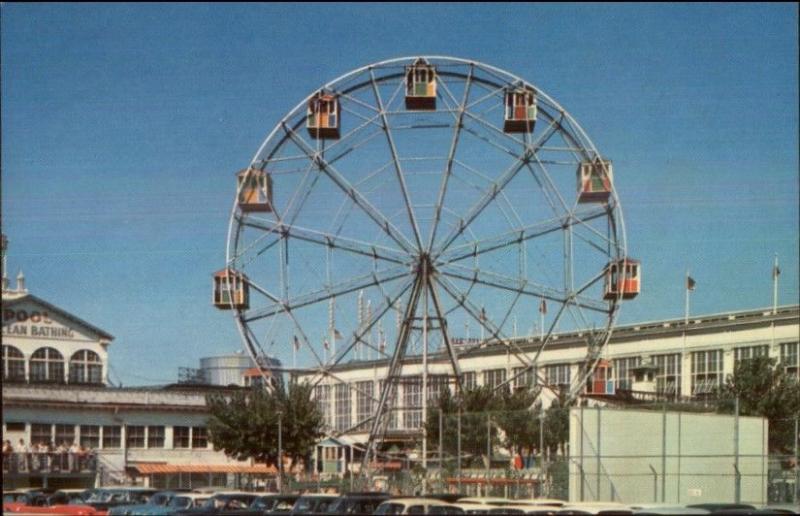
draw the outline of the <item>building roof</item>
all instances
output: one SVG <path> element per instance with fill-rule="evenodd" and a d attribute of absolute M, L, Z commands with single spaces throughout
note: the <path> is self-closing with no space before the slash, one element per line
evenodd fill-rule
<path fill-rule="evenodd" d="M 141 475 L 154 474 L 200 473 L 238 473 L 261 474 L 277 474 L 275 466 L 262 464 L 249 465 L 235 464 L 178 464 L 156 463 L 136 463 L 132 465 Z"/>
<path fill-rule="evenodd" d="M 114 336 L 98 327 L 91 324 L 84 320 L 79 318 L 72 314 L 32 294 L 26 294 L 18 297 L 3 299 L 3 304 L 7 307 L 12 307 L 26 301 L 38 304 L 84 328 L 95 334 L 98 338 L 110 341 L 114 339 Z"/>
<path fill-rule="evenodd" d="M 206 394 L 231 392 L 236 389 L 213 386 L 190 386 L 191 388 L 179 385 L 131 388 L 110 388 L 103 386 L 81 386 L 34 384 L 5 384 L 2 391 L 3 408 L 12 407 L 26 407 L 107 410 L 117 409 L 198 412 L 207 412 L 206 401 Z"/>
<path fill-rule="evenodd" d="M 649 338 L 674 336 L 685 334 L 690 335 L 716 332 L 723 328 L 730 330 L 770 325 L 798 324 L 800 320 L 800 305 L 779 306 L 774 314 L 771 307 L 752 310 L 705 315 L 690 316 L 688 323 L 683 318 L 630 324 L 614 327 L 608 346 L 613 346 L 618 343 L 642 340 Z M 546 347 L 550 350 L 566 349 L 587 344 L 581 330 L 554 334 L 547 341 Z M 479 346 L 469 346 L 459 347 L 459 358 L 490 356 L 506 352 L 506 344 L 489 341 Z M 356 361 L 338 365 L 332 369 L 337 372 L 384 366 L 389 362 L 384 359 Z M 541 347 L 541 339 L 537 336 L 527 336 L 509 340 L 523 352 L 534 352 Z M 428 354 L 429 362 L 444 362 L 449 360 L 445 352 Z M 421 354 L 404 357 L 403 364 L 413 364 L 422 362 Z"/>

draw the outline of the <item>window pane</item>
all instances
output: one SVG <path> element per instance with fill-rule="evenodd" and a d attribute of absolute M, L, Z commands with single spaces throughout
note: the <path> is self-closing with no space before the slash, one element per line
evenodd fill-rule
<path fill-rule="evenodd" d="M 31 426 L 31 444 L 38 445 L 43 443 L 50 446 L 52 439 L 52 425 L 48 424 L 42 424 L 33 423 Z"/>
<path fill-rule="evenodd" d="M 373 399 L 374 395 L 374 383 L 371 381 L 364 381 L 356 383 L 357 393 L 357 405 L 356 409 L 357 413 L 357 421 L 362 421 L 370 417 L 373 413 L 375 409 L 375 403 Z M 365 423 L 361 425 L 361 429 L 366 429 L 369 425 L 369 423 Z"/>
<path fill-rule="evenodd" d="M 351 425 L 351 399 L 349 386 L 346 384 L 337 384 L 335 387 L 336 414 L 335 429 L 340 431 L 347 430 Z"/>
<path fill-rule="evenodd" d="M 121 426 L 103 426 L 103 448 L 121 448 Z"/>
<path fill-rule="evenodd" d="M 163 448 L 164 444 L 165 426 L 149 426 L 147 440 L 148 438 L 148 448 Z"/>
<path fill-rule="evenodd" d="M 65 425 L 59 424 L 55 426 L 55 442 L 56 446 L 60 445 L 64 445 L 68 447 L 72 445 L 75 441 L 75 425 Z"/>
<path fill-rule="evenodd" d="M 192 448 L 206 448 L 208 444 L 207 437 L 207 432 L 205 427 L 192 427 Z"/>
<path fill-rule="evenodd" d="M 100 433 L 99 430 L 99 426 L 95 425 L 80 425 L 80 445 L 89 448 L 93 449 L 99 447 L 100 438 L 99 440 Z"/>
<path fill-rule="evenodd" d="M 126 436 L 127 446 L 131 448 L 145 448 L 145 426 L 127 426 L 126 431 Z"/>
<path fill-rule="evenodd" d="M 190 448 L 190 428 L 188 427 L 177 426 L 173 428 L 173 448 Z"/>

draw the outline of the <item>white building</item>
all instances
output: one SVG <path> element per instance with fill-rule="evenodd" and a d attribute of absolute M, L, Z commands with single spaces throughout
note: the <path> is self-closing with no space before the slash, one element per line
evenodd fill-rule
<path fill-rule="evenodd" d="M 5 240 L 3 236 L 2 412 L 3 440 L 10 440 L 16 454 L 3 458 L 4 487 L 29 486 L 70 487 L 101 485 L 138 480 L 157 487 L 194 487 L 210 485 L 228 486 L 241 485 L 258 476 L 274 476 L 275 467 L 231 460 L 222 452 L 214 451 L 206 432 L 208 414 L 204 398 L 208 392 L 227 392 L 229 387 L 182 385 L 159 387 L 116 388 L 107 386 L 108 370 L 108 348 L 114 336 L 63 309 L 29 293 L 25 287 L 23 274 L 19 274 L 16 287 L 12 289 L 5 273 Z M 87 452 L 55 454 L 52 449 L 63 443 L 81 445 Z M 50 453 L 28 454 L 26 446 L 43 444 L 50 446 Z M 240 373 L 237 380 L 245 380 Z"/>
<path fill-rule="evenodd" d="M 691 317 L 687 325 L 682 318 L 623 326 L 615 329 L 603 357 L 609 365 L 610 392 L 632 390 L 631 368 L 650 363 L 655 371 L 655 395 L 689 397 L 701 396 L 711 392 L 731 374 L 737 361 L 759 355 L 774 356 L 790 374 L 799 375 L 800 305 L 779 307 L 774 313 L 772 308 Z M 346 434 L 352 440 L 363 442 L 367 440 L 368 424 L 353 428 L 374 414 L 377 405 L 373 398 L 378 396 L 388 372 L 388 362 L 384 361 L 358 361 L 338 366 L 332 371 L 336 378 L 328 377 L 316 387 L 315 395 L 333 434 Z M 513 388 L 524 387 L 539 378 L 552 387 L 570 384 L 586 354 L 585 341 L 576 333 L 555 334 L 539 356 L 536 373 L 518 376 L 512 383 Z M 409 357 L 404 361 L 394 400 L 387 438 L 408 441 L 419 437 L 422 418 L 422 357 Z M 489 345 L 484 349 L 470 352 L 469 357 L 459 360 L 464 386 L 498 385 L 522 372 L 522 364 L 502 345 Z M 428 355 L 428 395 L 430 400 L 438 394 L 442 382 L 453 382 L 446 376 L 450 370 L 448 358 L 442 353 Z M 532 361 L 542 342 L 537 338 L 517 338 L 516 343 Z"/>

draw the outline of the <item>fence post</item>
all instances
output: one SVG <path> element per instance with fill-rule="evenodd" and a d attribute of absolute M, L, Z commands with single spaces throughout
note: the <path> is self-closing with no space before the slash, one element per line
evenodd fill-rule
<path fill-rule="evenodd" d="M 584 427 L 583 420 L 584 408 L 581 404 L 580 411 L 580 426 L 579 430 L 580 448 L 580 468 L 580 500 L 581 502 L 585 501 L 585 484 L 584 461 Z"/>
<path fill-rule="evenodd" d="M 439 413 L 439 470 L 440 478 L 443 474 L 443 412 L 440 406 Z"/>
<path fill-rule="evenodd" d="M 596 452 L 597 456 L 596 469 L 596 486 L 595 501 L 601 501 L 601 462 L 602 458 L 601 449 L 601 408 L 599 404 L 596 407 L 597 419 Z"/>
<path fill-rule="evenodd" d="M 665 504 L 666 478 L 666 444 L 667 440 L 666 423 L 667 416 L 666 403 L 665 399 L 662 403 L 662 447 L 661 470 L 661 502 Z"/>
<path fill-rule="evenodd" d="M 487 481 L 491 473 L 491 413 L 487 411 Z"/>
<path fill-rule="evenodd" d="M 737 395 L 735 399 L 734 437 L 734 467 L 736 472 L 735 481 L 735 503 L 741 503 L 741 477 L 739 469 L 739 399 Z"/>
<path fill-rule="evenodd" d="M 540 458 L 539 471 L 539 496 L 544 496 L 543 490 L 543 486 L 546 478 L 545 465 L 544 435 L 544 423 L 545 411 L 544 411 L 543 402 L 540 407 L 539 429 L 540 433 L 539 438 Z"/>
<path fill-rule="evenodd" d="M 461 491 L 461 480 L 462 476 L 461 457 L 461 409 L 459 406 L 457 417 L 457 460 L 458 482 L 458 488 L 459 494 Z"/>
<path fill-rule="evenodd" d="M 797 504 L 800 500 L 798 500 L 798 494 L 800 491 L 800 455 L 798 452 L 798 446 L 800 443 L 800 434 L 799 419 L 795 417 L 794 426 L 794 442 L 795 468 L 795 488 L 792 497 L 793 503 Z"/>
<path fill-rule="evenodd" d="M 652 464 L 648 464 L 648 466 L 652 472 L 654 477 L 653 480 L 653 497 L 654 503 L 658 503 L 658 474 L 654 467 L 653 468 Z"/>

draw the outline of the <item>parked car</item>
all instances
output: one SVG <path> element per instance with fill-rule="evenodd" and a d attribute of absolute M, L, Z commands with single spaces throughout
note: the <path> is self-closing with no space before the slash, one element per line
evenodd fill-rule
<path fill-rule="evenodd" d="M 240 508 L 236 509 L 226 508 L 221 510 L 216 514 L 227 516 L 261 516 L 273 514 L 286 514 L 290 513 L 299 495 L 286 495 L 273 493 L 270 494 L 258 496 L 245 508 Z"/>
<path fill-rule="evenodd" d="M 521 514 L 528 515 L 551 516 L 558 514 L 560 509 L 556 507 L 541 506 L 522 504 L 510 504 L 502 506 L 495 507 L 488 510 L 488 514 L 493 515 L 510 515 Z"/>
<path fill-rule="evenodd" d="M 583 502 L 581 503 L 576 502 L 563 506 L 558 513 L 560 515 L 591 515 L 614 516 L 625 516 L 634 514 L 630 507 L 622 504 L 607 502 Z"/>
<path fill-rule="evenodd" d="M 219 515 L 226 514 L 230 512 L 248 508 L 259 495 L 254 493 L 236 491 L 234 492 L 218 492 L 209 497 L 201 507 L 184 509 L 176 511 L 172 514 L 184 516 L 197 515 Z"/>
<path fill-rule="evenodd" d="M 338 498 L 338 495 L 308 493 L 299 497 L 292 508 L 291 514 L 294 515 L 317 514 L 327 514 L 329 506 Z"/>
<path fill-rule="evenodd" d="M 668 515 L 705 515 L 710 514 L 710 511 L 700 508 L 691 508 L 681 505 L 661 503 L 652 503 L 650 504 L 635 504 L 631 505 L 631 509 L 633 510 L 635 515 L 645 516 Z"/>
<path fill-rule="evenodd" d="M 134 486 L 132 487 L 125 487 L 103 488 L 95 490 L 86 501 L 86 505 L 92 506 L 97 509 L 106 511 L 116 506 L 144 504 L 148 502 L 151 496 L 158 492 L 156 489 Z"/>
<path fill-rule="evenodd" d="M 464 510 L 459 507 L 438 499 L 423 497 L 415 497 L 413 498 L 398 498 L 386 500 L 380 504 L 374 513 L 376 515 L 395 515 L 418 514 L 464 514 Z"/>
<path fill-rule="evenodd" d="M 130 516 L 144 514 L 162 514 L 164 509 L 172 498 L 180 493 L 171 490 L 169 491 L 160 491 L 155 493 L 144 503 L 139 503 L 120 505 L 115 506 L 110 508 L 108 512 L 108 516 Z"/>
<path fill-rule="evenodd" d="M 49 506 L 28 506 L 4 507 L 4 514 L 15 514 L 20 516 L 39 515 L 78 516 L 105 516 L 107 512 L 84 505 L 59 505 Z"/>
<path fill-rule="evenodd" d="M 212 495 L 211 493 L 180 493 L 173 497 L 164 508 L 163 514 L 166 516 L 172 515 L 179 511 L 190 509 L 198 509 L 204 506 L 205 504 Z M 149 513 L 155 516 L 156 513 Z"/>
<path fill-rule="evenodd" d="M 328 510 L 328 514 L 335 514 L 339 515 L 350 514 L 372 514 L 381 503 L 389 499 L 390 495 L 384 492 L 353 492 L 342 495 L 329 506 Z"/>
<path fill-rule="evenodd" d="M 755 506 L 749 504 L 735 503 L 715 503 L 711 502 L 709 503 L 703 503 L 686 505 L 687 508 L 696 508 L 708 510 L 711 514 L 718 513 L 725 513 L 736 510 L 742 510 L 751 511 L 756 510 Z"/>

